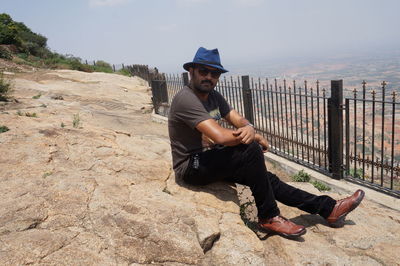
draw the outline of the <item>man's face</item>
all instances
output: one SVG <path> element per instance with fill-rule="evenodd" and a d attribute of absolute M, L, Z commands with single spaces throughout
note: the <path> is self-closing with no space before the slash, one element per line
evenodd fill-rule
<path fill-rule="evenodd" d="M 191 85 L 192 83 L 194 89 L 201 93 L 208 93 L 212 91 L 215 87 L 219 79 L 220 74 L 221 76 L 221 71 L 215 68 L 207 66 L 201 65 L 196 65 L 192 68 L 190 68 L 191 80 Z"/>

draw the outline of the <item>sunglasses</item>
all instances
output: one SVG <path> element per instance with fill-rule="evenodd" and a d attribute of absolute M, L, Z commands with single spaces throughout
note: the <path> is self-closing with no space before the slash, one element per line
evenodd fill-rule
<path fill-rule="evenodd" d="M 217 79 L 219 78 L 222 72 L 221 72 L 217 70 L 213 70 L 203 67 L 197 67 L 198 71 L 201 76 L 207 76 L 210 72 L 212 77 L 212 78 Z"/>

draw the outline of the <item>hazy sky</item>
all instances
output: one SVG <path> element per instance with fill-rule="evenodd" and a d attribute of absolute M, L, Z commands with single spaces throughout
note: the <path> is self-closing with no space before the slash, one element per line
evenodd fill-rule
<path fill-rule="evenodd" d="M 69 54 L 90 60 L 104 60 L 111 63 L 144 64 L 155 66 L 166 72 L 180 72 L 182 64 L 191 60 L 198 47 L 219 48 L 223 65 L 227 68 L 254 62 L 266 62 L 280 58 L 323 56 L 394 49 L 400 47 L 400 0 L 0 0 L 0 13 L 4 12 L 10 14 L 14 20 L 24 23 L 34 31 L 48 37 L 48 48 L 63 54 Z"/>

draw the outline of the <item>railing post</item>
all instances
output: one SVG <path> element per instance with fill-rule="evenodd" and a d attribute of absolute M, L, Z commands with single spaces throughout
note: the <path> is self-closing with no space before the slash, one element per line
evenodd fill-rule
<path fill-rule="evenodd" d="M 348 175 L 349 175 L 350 171 L 350 121 L 350 105 L 349 103 L 350 101 L 347 97 L 345 100 L 345 124 L 345 152 L 346 156 L 345 161 L 345 174 Z"/>
<path fill-rule="evenodd" d="M 189 84 L 189 77 L 188 72 L 184 72 L 183 74 L 182 72 L 183 84 L 184 86 L 188 86 Z"/>
<path fill-rule="evenodd" d="M 161 102 L 164 103 L 168 103 L 168 97 L 167 84 L 166 79 L 164 79 L 159 81 L 160 83 L 160 90 Z"/>
<path fill-rule="evenodd" d="M 242 81 L 242 91 L 244 110 L 244 115 L 245 117 L 250 123 L 254 124 L 253 105 L 252 101 L 252 97 L 250 87 L 250 83 L 249 76 L 247 75 L 241 77 Z"/>
<path fill-rule="evenodd" d="M 328 99 L 328 150 L 329 168 L 329 172 L 331 172 L 334 179 L 341 179 L 343 176 L 342 166 L 343 164 L 343 111 L 343 80 L 331 80 L 331 98 Z"/>
<path fill-rule="evenodd" d="M 156 114 L 159 114 L 159 109 L 163 104 L 164 103 L 168 103 L 168 98 L 167 83 L 165 79 L 164 80 L 154 79 L 155 80 L 151 80 L 152 100 L 154 108 Z"/>
<path fill-rule="evenodd" d="M 160 81 L 156 80 L 152 80 L 151 83 L 152 96 L 152 100 L 154 108 L 155 113 L 158 114 L 159 112 L 159 107 L 161 103 L 161 97 L 159 92 L 160 90 Z"/>

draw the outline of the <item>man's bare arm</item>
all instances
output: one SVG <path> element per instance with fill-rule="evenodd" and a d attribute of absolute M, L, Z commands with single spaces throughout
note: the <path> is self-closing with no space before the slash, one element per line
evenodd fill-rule
<path fill-rule="evenodd" d="M 236 110 L 232 109 L 224 118 L 231 124 L 237 128 L 240 128 L 246 126 L 250 123 L 247 119 L 240 115 Z"/>
<path fill-rule="evenodd" d="M 213 119 L 208 119 L 199 123 L 196 127 L 199 131 L 212 140 L 214 143 L 229 146 L 235 146 L 241 143 L 242 141 L 240 137 L 236 136 L 235 135 L 233 130 L 227 129 L 222 127 Z"/>
<path fill-rule="evenodd" d="M 232 109 L 224 118 L 231 124 L 237 128 L 238 129 L 234 131 L 234 134 L 240 138 L 242 143 L 247 144 L 249 144 L 255 140 L 255 131 L 249 121 L 242 116 L 235 110 Z"/>
<path fill-rule="evenodd" d="M 234 131 L 234 134 L 240 138 L 242 143 L 248 144 L 254 141 L 258 142 L 262 147 L 262 148 L 265 153 L 268 149 L 268 145 L 269 146 L 267 141 L 264 137 L 259 134 L 257 134 L 252 126 L 249 126 L 250 122 L 239 114 L 236 110 L 232 109 L 225 117 L 226 120 L 238 129 Z"/>

